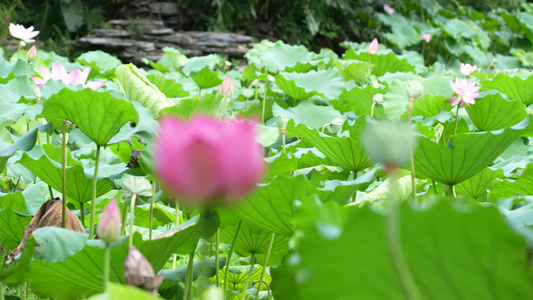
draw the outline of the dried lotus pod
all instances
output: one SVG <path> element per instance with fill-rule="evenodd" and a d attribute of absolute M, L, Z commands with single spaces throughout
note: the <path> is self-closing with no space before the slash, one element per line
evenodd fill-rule
<path fill-rule="evenodd" d="M 58 227 L 62 227 L 62 201 L 58 198 L 52 198 L 41 205 L 41 206 L 34 216 L 29 224 L 24 230 L 23 237 L 19 245 L 11 251 L 11 256 L 13 257 L 22 252 L 27 241 L 30 235 L 38 228 L 50 226 Z M 65 228 L 71 230 L 83 233 L 85 233 L 85 231 L 77 216 L 67 209 L 65 219 Z"/>

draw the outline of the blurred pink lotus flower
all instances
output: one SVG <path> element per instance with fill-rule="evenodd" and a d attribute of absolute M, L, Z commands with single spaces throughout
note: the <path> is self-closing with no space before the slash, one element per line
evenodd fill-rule
<path fill-rule="evenodd" d="M 456 78 L 455 83 L 450 80 L 449 79 L 449 83 L 454 93 L 454 96 L 444 102 L 451 102 L 452 106 L 455 106 L 459 104 L 459 108 L 463 108 L 465 104 L 469 106 L 475 103 L 474 99 L 480 96 L 477 92 L 482 86 L 475 86 L 475 82 L 460 78 Z"/>
<path fill-rule="evenodd" d="M 233 87 L 232 82 L 229 75 L 227 75 L 223 81 L 220 87 L 218 92 L 219 94 L 224 96 L 231 97 L 233 93 Z"/>
<path fill-rule="evenodd" d="M 175 195 L 181 202 L 198 205 L 205 205 L 230 204 L 238 201 L 244 196 L 253 190 L 263 174 L 264 166 L 261 147 L 256 141 L 255 125 L 245 121 L 229 121 L 219 120 L 204 116 L 195 116 L 190 122 L 171 117 L 163 117 L 160 123 L 161 127 L 155 143 L 155 172 L 170 194 Z"/>
<path fill-rule="evenodd" d="M 163 281 L 163 273 L 156 275 L 154 274 L 154 270 L 152 266 L 149 261 L 145 258 L 143 254 L 132 245 L 130 248 L 124 264 L 124 276 L 128 285 L 135 286 L 146 290 L 151 292 L 155 295 L 157 295 L 157 291 L 159 287 Z"/>
<path fill-rule="evenodd" d="M 423 35 L 422 33 L 422 40 L 423 40 L 427 43 L 429 43 L 431 41 L 432 37 L 432 35 L 428 33 L 424 33 Z"/>
<path fill-rule="evenodd" d="M 383 7 L 384 11 L 389 15 L 393 15 L 395 12 L 395 10 L 387 4 L 386 3 Z"/>
<path fill-rule="evenodd" d="M 27 52 L 26 59 L 27 61 L 31 61 L 35 60 L 36 56 L 37 56 L 37 52 L 36 45 L 33 45 Z"/>
<path fill-rule="evenodd" d="M 10 23 L 9 28 L 10 34 L 15 38 L 19 39 L 24 42 L 27 43 L 34 43 L 35 41 L 33 38 L 38 35 L 40 31 L 33 31 L 34 27 L 30 26 L 29 28 L 25 28 L 23 25 Z"/>
<path fill-rule="evenodd" d="M 472 72 L 476 71 L 478 67 L 475 65 L 473 65 L 461 63 L 460 66 L 460 71 L 463 75 L 467 76 L 471 74 Z"/>
<path fill-rule="evenodd" d="M 113 243 L 117 241 L 120 235 L 121 229 L 121 213 L 117 202 L 113 197 L 101 214 L 98 224 L 99 237 L 108 244 Z"/>
<path fill-rule="evenodd" d="M 367 52 L 369 52 L 371 54 L 376 54 L 378 52 L 379 48 L 378 43 L 378 39 L 376 38 L 374 38 L 371 43 L 370 43 L 368 47 L 366 47 Z"/>
<path fill-rule="evenodd" d="M 86 88 L 90 88 L 94 90 L 97 90 L 105 84 L 105 81 L 94 81 L 86 83 L 87 78 L 90 72 L 91 68 L 89 67 L 82 71 L 78 69 L 68 73 L 65 68 L 60 62 L 56 65 L 52 65 L 52 71 L 50 72 L 46 69 L 40 65 L 40 71 L 42 78 L 36 77 L 32 77 L 32 79 L 36 84 L 38 88 L 45 84 L 49 79 L 56 80 L 61 80 L 64 84 L 82 85 Z"/>

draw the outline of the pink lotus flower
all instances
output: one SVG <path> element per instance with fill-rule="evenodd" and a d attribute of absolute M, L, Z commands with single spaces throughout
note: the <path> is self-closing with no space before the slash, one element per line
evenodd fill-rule
<path fill-rule="evenodd" d="M 115 199 L 113 197 L 101 214 L 98 226 L 99 237 L 108 244 L 113 243 L 117 241 L 120 235 L 121 229 L 121 213 L 118 205 Z"/>
<path fill-rule="evenodd" d="M 229 75 L 227 75 L 223 81 L 220 87 L 218 92 L 219 94 L 224 96 L 231 97 L 233 93 L 233 87 L 232 82 Z"/>
<path fill-rule="evenodd" d="M 229 204 L 237 201 L 255 188 L 256 184 L 262 176 L 264 165 L 262 154 L 262 149 L 255 139 L 255 126 L 249 122 L 241 121 L 230 121 L 218 120 L 203 116 L 197 116 L 188 122 L 171 117 L 163 117 L 160 123 L 160 131 L 155 143 L 155 173 L 169 192 L 178 197 L 179 201 L 191 204 L 204 205 Z"/>
<path fill-rule="evenodd" d="M 472 72 L 476 71 L 478 67 L 475 65 L 473 65 L 461 63 L 460 66 L 460 71 L 463 75 L 467 76 L 471 74 Z"/>
<path fill-rule="evenodd" d="M 422 40 L 423 40 L 427 43 L 429 43 L 431 41 L 432 37 L 432 35 L 428 33 L 424 33 L 423 35 L 422 33 Z"/>
<path fill-rule="evenodd" d="M 378 39 L 376 38 L 374 38 L 371 43 L 370 43 L 368 47 L 366 47 L 367 52 L 369 52 L 371 54 L 376 54 L 378 52 L 379 48 L 378 43 Z"/>
<path fill-rule="evenodd" d="M 105 81 L 95 81 L 86 83 L 87 78 L 90 72 L 91 68 L 89 67 L 82 71 L 78 69 L 68 73 L 65 68 L 60 62 L 56 65 L 52 65 L 52 71 L 50 72 L 46 69 L 40 65 L 40 71 L 42 78 L 36 77 L 32 77 L 32 79 L 36 84 L 38 88 L 45 84 L 49 79 L 56 80 L 61 80 L 64 84 L 82 85 L 86 88 L 90 88 L 94 90 L 97 90 L 105 84 Z"/>
<path fill-rule="evenodd" d="M 34 43 L 35 41 L 33 38 L 38 35 L 40 31 L 33 31 L 34 27 L 32 26 L 26 29 L 23 25 L 17 24 L 17 25 L 10 23 L 9 28 L 10 33 L 12 37 L 19 39 L 24 42 L 27 43 Z"/>
<path fill-rule="evenodd" d="M 27 52 L 26 59 L 27 61 L 31 61 L 35 60 L 36 56 L 37 56 L 37 52 L 36 45 L 33 45 Z"/>
<path fill-rule="evenodd" d="M 386 3 L 383 7 L 384 11 L 389 15 L 393 15 L 395 12 L 395 10 L 387 4 Z"/>
<path fill-rule="evenodd" d="M 473 81 L 469 81 L 465 79 L 456 78 L 455 83 L 449 80 L 450 85 L 455 95 L 445 102 L 451 102 L 452 106 L 455 106 L 459 104 L 460 108 L 464 107 L 465 104 L 469 106 L 475 103 L 474 99 L 480 96 L 477 92 L 482 86 L 475 86 L 476 83 Z"/>

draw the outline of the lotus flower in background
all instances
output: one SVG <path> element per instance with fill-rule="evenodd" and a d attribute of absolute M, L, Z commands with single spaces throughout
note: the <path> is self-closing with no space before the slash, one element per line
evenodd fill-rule
<path fill-rule="evenodd" d="M 479 68 L 475 65 L 473 65 L 461 63 L 460 66 L 460 71 L 463 75 L 467 76 L 471 74 L 473 72 L 477 70 Z"/>
<path fill-rule="evenodd" d="M 395 10 L 387 4 L 386 3 L 383 7 L 384 11 L 389 15 L 393 15 L 395 12 Z"/>
<path fill-rule="evenodd" d="M 231 97 L 233 93 L 233 87 L 232 82 L 229 75 L 227 75 L 223 81 L 220 87 L 218 92 L 219 94 L 227 97 Z"/>
<path fill-rule="evenodd" d="M 120 235 L 121 229 L 121 213 L 117 202 L 113 197 L 101 214 L 98 226 L 99 237 L 108 244 L 113 243 L 117 241 Z"/>
<path fill-rule="evenodd" d="M 33 38 L 38 35 L 40 31 L 33 31 L 34 27 L 30 26 L 29 28 L 25 28 L 23 25 L 10 23 L 9 28 L 10 33 L 12 37 L 16 38 L 26 43 L 34 43 L 35 41 Z"/>
<path fill-rule="evenodd" d="M 26 59 L 27 61 L 31 61 L 35 60 L 36 56 L 37 56 L 37 52 L 36 45 L 33 45 L 27 52 Z"/>
<path fill-rule="evenodd" d="M 151 292 L 155 295 L 157 295 L 157 291 L 159 287 L 163 281 L 163 274 L 161 273 L 157 275 L 154 274 L 154 270 L 152 266 L 149 261 L 145 258 L 143 254 L 133 246 L 131 246 L 125 261 L 124 268 L 124 276 L 128 284 L 134 286 L 144 289 Z"/>
<path fill-rule="evenodd" d="M 78 69 L 68 73 L 64 66 L 60 62 L 56 65 L 52 65 L 52 70 L 51 72 L 44 68 L 45 67 L 40 66 L 40 71 L 42 78 L 36 77 L 32 77 L 32 79 L 36 84 L 39 88 L 51 79 L 54 80 L 61 80 L 64 84 L 82 85 L 86 88 L 90 88 L 94 90 L 97 90 L 105 84 L 105 81 L 95 81 L 86 83 L 86 81 L 90 72 L 91 68 L 89 67 L 82 71 Z"/>
<path fill-rule="evenodd" d="M 428 33 L 424 33 L 423 35 L 422 33 L 422 40 L 423 40 L 427 43 L 429 43 L 431 41 L 432 37 L 432 35 Z"/>
<path fill-rule="evenodd" d="M 189 121 L 182 120 L 172 117 L 161 118 L 159 134 L 155 143 L 155 172 L 168 192 L 177 197 L 183 203 L 211 206 L 230 204 L 238 201 L 244 196 L 253 190 L 263 174 L 264 166 L 261 147 L 256 141 L 255 125 L 245 121 L 231 121 L 219 120 L 204 116 L 197 116 Z"/>
<path fill-rule="evenodd" d="M 368 47 L 366 47 L 367 52 L 369 52 L 371 54 L 375 54 L 377 53 L 379 49 L 378 40 L 377 38 L 374 38 L 371 43 L 370 43 Z"/>
<path fill-rule="evenodd" d="M 445 102 L 451 102 L 452 106 L 459 105 L 459 108 L 463 108 L 465 104 L 469 106 L 475 103 L 474 99 L 480 96 L 477 92 L 482 86 L 476 86 L 475 82 L 460 78 L 456 78 L 455 83 L 450 80 L 449 82 L 452 89 L 455 95 Z"/>

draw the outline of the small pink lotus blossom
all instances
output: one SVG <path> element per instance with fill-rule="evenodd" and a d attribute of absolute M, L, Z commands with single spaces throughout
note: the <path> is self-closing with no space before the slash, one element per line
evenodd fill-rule
<path fill-rule="evenodd" d="M 60 62 L 56 65 L 52 65 L 52 70 L 51 72 L 44 68 L 45 67 L 40 66 L 40 71 L 42 78 L 36 77 L 32 77 L 32 79 L 36 84 L 38 88 L 39 88 L 51 79 L 54 80 L 60 80 L 67 84 L 78 85 L 82 85 L 86 88 L 90 88 L 94 90 L 97 90 L 105 84 L 105 81 L 94 81 L 86 83 L 86 81 L 90 72 L 91 68 L 89 67 L 82 71 L 78 69 L 68 73 L 64 66 Z"/>
<path fill-rule="evenodd" d="M 394 9 L 387 4 L 386 3 L 383 7 L 384 11 L 389 15 L 393 15 L 395 13 L 395 9 Z"/>
<path fill-rule="evenodd" d="M 378 52 L 379 48 L 378 43 L 378 39 L 376 38 L 374 38 L 371 43 L 370 43 L 368 47 L 366 47 L 367 52 L 371 54 L 376 54 Z"/>
<path fill-rule="evenodd" d="M 34 43 L 35 41 L 33 38 L 38 35 L 40 31 L 33 31 L 34 27 L 30 26 L 29 28 L 25 28 L 23 25 L 19 24 L 14 24 L 10 23 L 9 28 L 10 33 L 12 37 L 19 39 L 24 42 L 27 43 Z"/>
<path fill-rule="evenodd" d="M 120 235 L 121 229 L 121 213 L 117 202 L 113 197 L 101 214 L 98 226 L 99 237 L 104 241 L 109 244 L 117 241 Z"/>
<path fill-rule="evenodd" d="M 429 43 L 431 41 L 432 37 L 432 35 L 428 33 L 424 33 L 423 35 L 422 33 L 422 40 L 423 40 L 427 43 Z"/>
<path fill-rule="evenodd" d="M 474 81 L 470 81 L 465 79 L 460 78 L 456 78 L 455 83 L 450 80 L 449 79 L 449 83 L 455 95 L 445 102 L 451 102 L 452 106 L 455 106 L 459 104 L 460 108 L 464 107 L 465 104 L 469 106 L 475 103 L 474 99 L 480 96 L 477 92 L 482 86 L 476 86 Z"/>
<path fill-rule="evenodd" d="M 224 96 L 231 97 L 233 93 L 233 87 L 232 82 L 229 75 L 227 75 L 223 81 L 220 87 L 218 92 L 219 94 Z"/>
<path fill-rule="evenodd" d="M 37 52 L 36 45 L 33 45 L 27 52 L 26 59 L 27 61 L 31 61 L 35 60 L 36 56 L 37 56 Z"/>
<path fill-rule="evenodd" d="M 461 63 L 460 66 L 460 71 L 463 75 L 467 76 L 471 74 L 472 72 L 476 71 L 478 67 L 475 65 L 473 65 Z"/>
<path fill-rule="evenodd" d="M 229 121 L 219 120 L 203 116 L 195 116 L 190 122 L 171 117 L 164 117 L 160 122 L 159 134 L 155 142 L 155 172 L 169 193 L 176 196 L 182 202 L 198 205 L 230 204 L 237 201 L 255 188 L 256 184 L 262 176 L 264 168 L 262 149 L 256 141 L 255 127 L 252 123 L 243 121 Z"/>

